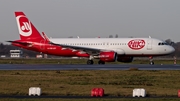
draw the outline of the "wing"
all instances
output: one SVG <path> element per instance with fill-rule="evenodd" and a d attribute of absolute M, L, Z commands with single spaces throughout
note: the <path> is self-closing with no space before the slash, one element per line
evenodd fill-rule
<path fill-rule="evenodd" d="M 59 44 L 51 42 L 48 43 L 55 45 L 60 46 L 66 49 L 66 48 L 74 50 L 79 50 L 83 52 L 85 52 L 92 55 L 97 55 L 101 52 L 115 52 L 120 55 L 124 55 L 125 54 L 124 50 L 123 50 L 120 48 L 109 49 L 105 49 L 91 48 L 87 47 L 75 46 L 69 45 Z"/>
<path fill-rule="evenodd" d="M 63 47 L 64 48 L 68 48 L 78 50 L 80 50 L 87 53 L 92 54 L 97 54 L 102 51 L 106 51 L 108 50 L 104 50 L 95 48 L 84 47 L 76 46 L 66 45 L 62 44 L 58 44 L 51 42 L 49 43 L 51 44 Z"/>

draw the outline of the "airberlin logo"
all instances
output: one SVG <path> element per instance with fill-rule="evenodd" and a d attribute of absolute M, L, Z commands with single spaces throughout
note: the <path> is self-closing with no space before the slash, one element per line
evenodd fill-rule
<path fill-rule="evenodd" d="M 30 36 L 32 34 L 32 30 L 30 21 L 25 17 L 27 16 L 21 15 L 19 16 L 16 17 L 16 18 L 19 31 L 19 33 L 23 36 Z"/>
<path fill-rule="evenodd" d="M 132 49 L 137 50 L 142 49 L 145 45 L 145 41 L 140 39 L 137 39 L 129 41 L 128 46 Z"/>
<path fill-rule="evenodd" d="M 22 31 L 27 32 L 31 31 L 30 30 L 30 26 L 28 22 L 22 22 L 22 26 L 20 22 L 20 27 Z"/>

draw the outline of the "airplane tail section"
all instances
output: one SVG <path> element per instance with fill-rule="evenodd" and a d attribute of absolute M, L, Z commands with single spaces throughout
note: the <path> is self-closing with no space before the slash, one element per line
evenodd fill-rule
<path fill-rule="evenodd" d="M 42 34 L 46 41 L 50 42 L 50 41 L 47 35 L 43 32 L 42 33 Z"/>
<path fill-rule="evenodd" d="M 38 42 L 41 40 L 45 40 L 44 39 L 35 27 L 31 22 L 26 16 L 23 12 L 15 12 L 15 15 L 16 19 L 19 32 L 20 36 L 20 39 L 23 40 L 28 40 Z"/>

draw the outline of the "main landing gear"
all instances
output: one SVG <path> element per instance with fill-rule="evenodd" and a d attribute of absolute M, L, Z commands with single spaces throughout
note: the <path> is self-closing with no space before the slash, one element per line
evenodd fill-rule
<path fill-rule="evenodd" d="M 87 60 L 87 64 L 90 65 L 94 64 L 94 61 L 92 60 Z"/>
<path fill-rule="evenodd" d="M 92 60 L 87 60 L 87 64 L 90 65 L 94 64 L 94 61 Z M 105 62 L 100 60 L 99 59 L 98 64 L 105 64 Z"/>
<path fill-rule="evenodd" d="M 91 55 L 87 61 L 87 64 L 90 65 L 94 64 L 94 61 L 91 59 L 93 59 L 93 55 L 92 57 Z"/>

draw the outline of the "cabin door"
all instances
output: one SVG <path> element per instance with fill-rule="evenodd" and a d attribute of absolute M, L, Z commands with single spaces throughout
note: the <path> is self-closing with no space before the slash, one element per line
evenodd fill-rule
<path fill-rule="evenodd" d="M 148 39 L 147 44 L 147 50 L 152 50 L 152 39 Z"/>

